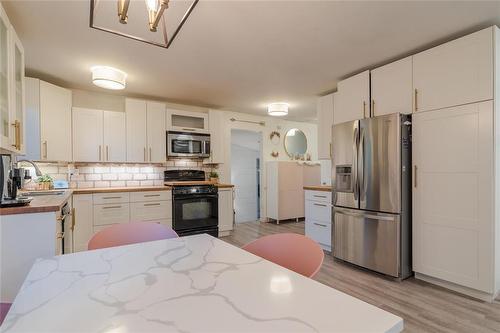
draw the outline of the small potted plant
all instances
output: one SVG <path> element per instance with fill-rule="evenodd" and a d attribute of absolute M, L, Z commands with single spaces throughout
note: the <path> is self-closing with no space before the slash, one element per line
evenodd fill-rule
<path fill-rule="evenodd" d="M 218 183 L 219 177 L 218 173 L 214 171 L 210 171 L 209 175 L 207 176 L 209 176 L 209 180 L 214 183 Z"/>
<path fill-rule="evenodd" d="M 38 186 L 40 190 L 50 190 L 52 187 L 53 181 L 52 177 L 46 174 L 41 176 L 37 179 Z"/>

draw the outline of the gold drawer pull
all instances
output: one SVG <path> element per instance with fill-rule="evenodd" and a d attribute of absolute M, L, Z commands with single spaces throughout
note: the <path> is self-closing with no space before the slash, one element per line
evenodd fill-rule
<path fill-rule="evenodd" d="M 150 204 L 144 204 L 144 206 L 160 206 L 160 203 L 152 203 Z"/>
<path fill-rule="evenodd" d="M 323 227 L 327 227 L 327 225 L 318 223 L 313 223 L 314 225 Z"/>
<path fill-rule="evenodd" d="M 103 209 L 115 209 L 122 208 L 121 204 L 120 206 L 105 206 L 101 208 Z"/>
<path fill-rule="evenodd" d="M 103 197 L 103 199 L 119 199 L 122 197 L 120 196 L 114 196 L 110 197 Z"/>
<path fill-rule="evenodd" d="M 315 206 L 326 207 L 327 207 L 326 204 L 322 204 L 314 203 Z"/>
<path fill-rule="evenodd" d="M 158 197 L 161 195 L 159 194 L 151 194 L 147 195 L 144 195 L 144 197 Z"/>

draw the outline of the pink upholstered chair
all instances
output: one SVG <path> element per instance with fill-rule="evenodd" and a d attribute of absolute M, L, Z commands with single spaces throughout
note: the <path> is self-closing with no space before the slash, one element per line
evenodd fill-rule
<path fill-rule="evenodd" d="M 283 233 L 279 234 L 275 234 L 262 237 L 243 246 L 243 249 L 265 259 L 303 275 L 308 277 L 312 277 L 320 270 L 324 257 L 324 253 L 321 247 L 313 240 L 303 235 L 291 233 Z"/>
<path fill-rule="evenodd" d="M 0 303 L 0 326 L 1 326 L 12 304 L 10 303 Z"/>
<path fill-rule="evenodd" d="M 178 237 L 177 233 L 170 228 L 157 223 L 141 222 L 130 222 L 132 223 L 115 224 L 100 231 L 91 238 L 88 244 L 88 249 L 90 250 L 117 246 L 137 243 Z"/>

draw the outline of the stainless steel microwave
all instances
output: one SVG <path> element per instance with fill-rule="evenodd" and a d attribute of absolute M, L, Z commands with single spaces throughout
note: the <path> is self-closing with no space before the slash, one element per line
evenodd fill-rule
<path fill-rule="evenodd" d="M 191 133 L 187 132 L 167 131 L 167 157 L 192 158 L 205 158 L 210 156 L 210 135 L 208 134 Z"/>

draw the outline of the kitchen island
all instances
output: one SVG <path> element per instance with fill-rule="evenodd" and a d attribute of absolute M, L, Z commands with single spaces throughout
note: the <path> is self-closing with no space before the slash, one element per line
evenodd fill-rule
<path fill-rule="evenodd" d="M 293 331 L 310 332 L 400 332 L 403 328 L 403 320 L 399 317 L 313 280 L 302 276 L 208 235 L 197 235 L 173 239 L 142 243 L 48 258 L 37 261 L 31 270 L 0 331 L 7 333 L 43 331 L 48 332 L 177 332 L 289 332 Z"/>

